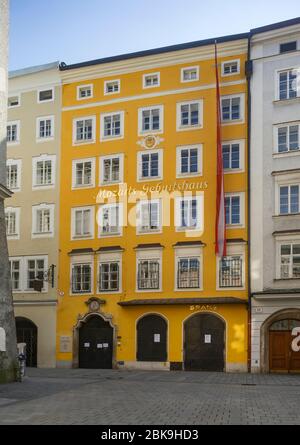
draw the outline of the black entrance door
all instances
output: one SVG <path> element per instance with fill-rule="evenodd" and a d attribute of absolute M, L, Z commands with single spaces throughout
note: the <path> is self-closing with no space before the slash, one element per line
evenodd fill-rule
<path fill-rule="evenodd" d="M 38 331 L 37 327 L 31 320 L 21 317 L 16 317 L 16 325 L 17 343 L 26 343 L 26 367 L 37 367 L 37 339 Z"/>
<path fill-rule="evenodd" d="M 108 322 L 106 322 L 101 316 L 91 316 L 84 325 L 80 328 L 79 335 L 79 368 L 102 369 L 112 369 L 113 342 L 113 329 Z"/>
<path fill-rule="evenodd" d="M 185 370 L 210 371 L 224 371 L 225 330 L 225 324 L 221 319 L 211 314 L 197 314 L 186 320 L 184 327 L 184 346 L 185 358 L 184 362 Z"/>
<path fill-rule="evenodd" d="M 165 320 L 160 316 L 156 315 L 147 315 L 138 321 L 137 328 L 137 361 L 144 361 L 163 362 L 167 361 L 167 324 Z"/>

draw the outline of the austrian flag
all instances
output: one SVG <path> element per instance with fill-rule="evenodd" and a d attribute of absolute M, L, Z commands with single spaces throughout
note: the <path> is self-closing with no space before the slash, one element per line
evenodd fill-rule
<path fill-rule="evenodd" d="M 217 172 L 216 177 L 217 181 L 216 200 L 216 211 L 215 234 L 216 245 L 215 250 L 216 254 L 222 256 L 226 256 L 226 232 L 225 209 L 224 182 L 223 164 L 222 153 L 221 130 L 221 122 L 220 99 L 220 93 L 219 80 L 218 67 L 217 46 L 217 42 L 215 42 L 215 60 L 216 82 L 216 105 L 217 113 L 216 111 L 217 133 Z"/>

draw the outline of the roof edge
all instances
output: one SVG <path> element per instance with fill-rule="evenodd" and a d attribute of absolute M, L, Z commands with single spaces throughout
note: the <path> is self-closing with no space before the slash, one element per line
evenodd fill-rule
<path fill-rule="evenodd" d="M 300 17 L 296 17 L 296 18 L 291 19 L 264 26 L 256 28 L 250 30 L 250 35 L 254 35 L 262 33 L 279 29 L 295 25 L 300 24 Z"/>
<path fill-rule="evenodd" d="M 10 79 L 23 76 L 26 75 L 34 74 L 43 71 L 45 71 L 53 69 L 59 69 L 60 63 L 59 61 L 54 61 L 56 62 L 51 62 L 46 64 L 33 66 L 20 69 L 16 70 L 9 71 L 8 77 Z"/>

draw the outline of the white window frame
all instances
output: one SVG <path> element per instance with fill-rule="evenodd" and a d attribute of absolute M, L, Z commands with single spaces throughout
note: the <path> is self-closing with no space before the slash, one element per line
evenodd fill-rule
<path fill-rule="evenodd" d="M 20 120 L 15 120 L 17 121 L 8 121 L 7 123 L 7 127 L 9 126 L 16 125 L 17 129 L 16 131 L 17 135 L 17 139 L 14 141 L 7 141 L 7 146 L 19 145 L 20 143 L 20 127 L 21 125 Z"/>
<path fill-rule="evenodd" d="M 97 260 L 97 293 L 102 295 L 111 294 L 118 294 L 122 293 L 122 252 L 115 252 L 111 251 L 113 252 L 99 252 Z M 118 263 L 119 267 L 119 289 L 117 290 L 100 291 L 100 265 L 102 264 L 106 264 L 109 263 Z"/>
<path fill-rule="evenodd" d="M 56 177 L 56 155 L 52 155 L 45 154 L 32 158 L 32 190 L 42 190 L 52 189 L 55 187 Z M 51 161 L 51 184 L 45 184 L 45 185 L 37 183 L 37 166 L 38 162 L 43 162 L 46 161 Z"/>
<path fill-rule="evenodd" d="M 22 292 L 23 288 L 23 282 L 24 276 L 23 278 L 24 270 L 23 272 L 24 267 L 23 262 L 23 258 L 21 257 L 14 257 L 10 256 L 9 258 L 9 262 L 19 262 L 19 287 L 16 289 L 15 290 L 12 285 L 12 289 L 12 293 L 18 293 Z"/>
<path fill-rule="evenodd" d="M 22 160 L 20 159 L 7 159 L 6 164 L 6 168 L 16 165 L 17 165 L 17 186 L 13 188 L 7 187 L 10 188 L 12 191 L 17 192 L 21 191 L 21 185 L 22 167 Z"/>
<path fill-rule="evenodd" d="M 157 234 L 162 233 L 162 217 L 163 213 L 162 210 L 162 206 L 163 204 L 161 199 L 142 199 L 137 202 L 136 209 L 136 234 L 138 235 L 153 234 Z M 146 228 L 148 229 L 142 229 L 142 227 L 140 223 L 142 222 L 142 212 L 141 207 L 146 204 L 156 204 L 158 207 L 158 228 L 156 229 Z"/>
<path fill-rule="evenodd" d="M 197 100 L 191 100 L 182 102 L 178 102 L 176 106 L 176 130 L 179 131 L 189 131 L 198 130 L 203 127 L 203 101 L 204 100 L 201 99 Z M 198 104 L 199 106 L 199 121 L 198 125 L 188 125 L 182 126 L 181 123 L 181 107 L 185 105 L 191 105 L 194 104 Z"/>
<path fill-rule="evenodd" d="M 143 74 L 143 89 L 147 89 L 160 87 L 160 72 L 155 72 L 151 73 Z M 153 84 L 149 85 L 146 84 L 146 79 L 149 77 L 152 77 L 157 76 L 158 82 L 158 83 L 154 85 Z"/>
<path fill-rule="evenodd" d="M 24 272 L 23 283 L 23 287 L 22 291 L 26 293 L 31 293 L 35 294 L 40 292 L 28 288 L 28 261 L 31 260 L 36 260 L 34 261 L 40 260 L 44 260 L 44 271 L 46 272 L 48 269 L 48 255 L 35 255 L 33 256 L 29 256 L 23 257 L 24 261 Z M 48 283 L 44 279 L 43 282 L 44 287 L 43 287 L 41 292 L 44 293 L 48 292 Z"/>
<path fill-rule="evenodd" d="M 240 74 L 240 59 L 234 59 L 230 60 L 227 60 L 222 62 L 221 67 L 221 75 L 222 77 L 226 77 L 238 75 Z M 225 65 L 230 64 L 234 64 L 232 63 L 237 63 L 237 72 L 233 73 L 225 73 Z"/>
<path fill-rule="evenodd" d="M 112 80 L 108 80 L 104 81 L 104 94 L 105 96 L 109 95 L 113 95 L 118 94 L 121 92 L 121 80 L 119 79 L 114 79 Z M 118 85 L 118 91 L 116 91 L 108 92 L 107 89 L 108 85 L 113 83 Z"/>
<path fill-rule="evenodd" d="M 197 195 L 188 195 L 178 196 L 175 198 L 174 219 L 174 223 L 176 232 L 203 232 L 204 228 L 204 192 L 197 192 Z M 181 225 L 181 202 L 182 200 L 190 202 L 195 199 L 197 203 L 197 213 L 201 216 L 197 218 L 197 224 L 195 227 L 189 226 L 185 227 Z M 190 209 L 190 203 L 189 205 L 189 211 Z"/>
<path fill-rule="evenodd" d="M 154 134 L 159 134 L 163 133 L 164 129 L 164 106 L 162 105 L 153 105 L 155 106 L 143 107 L 139 108 L 138 111 L 138 135 L 143 136 L 141 135 Z M 159 122 L 160 126 L 159 129 L 155 130 L 143 130 L 143 112 L 146 111 L 151 111 L 153 110 L 159 110 Z"/>
<path fill-rule="evenodd" d="M 187 83 L 199 81 L 199 66 L 188 66 L 190 67 L 185 67 L 181 68 L 181 83 Z M 196 78 L 194 79 L 184 79 L 184 75 L 185 71 L 193 71 L 191 70 L 196 70 Z"/>
<path fill-rule="evenodd" d="M 14 234 L 7 234 L 7 239 L 10 240 L 19 240 L 20 238 L 20 220 L 21 208 L 19 207 L 6 207 L 5 210 L 5 217 L 7 213 L 14 213 L 15 215 L 15 221 L 16 233 Z"/>
<path fill-rule="evenodd" d="M 161 180 L 163 179 L 163 150 L 161 149 L 157 149 L 153 150 L 147 150 L 139 151 L 137 154 L 137 182 L 149 182 Z M 158 176 L 156 177 L 145 177 L 145 179 L 142 175 L 142 155 L 147 154 L 152 155 L 150 154 L 155 154 L 157 153 L 158 155 Z"/>
<path fill-rule="evenodd" d="M 282 214 L 280 212 L 280 187 L 295 185 L 299 185 L 300 188 L 300 174 L 298 173 L 294 173 L 292 174 L 276 175 L 275 178 L 275 216 L 282 217 L 282 218 L 287 217 L 291 215 L 297 215 L 297 212 L 296 214 L 292 213 Z"/>
<path fill-rule="evenodd" d="M 274 92 L 275 90 L 275 101 L 283 102 L 289 100 L 297 100 L 300 96 L 300 69 L 293 66 L 293 67 L 279 69 L 275 71 L 275 87 Z M 288 72 L 291 71 L 296 71 L 297 73 L 297 78 L 296 82 L 297 84 L 297 88 L 296 97 L 292 98 L 280 99 L 280 74 L 284 72 Z"/>
<path fill-rule="evenodd" d="M 77 91 L 77 99 L 78 101 L 87 100 L 93 98 L 93 84 L 85 84 L 83 85 L 78 85 L 76 89 Z M 90 88 L 91 94 L 91 95 L 86 97 L 82 97 L 81 98 L 80 93 L 82 89 L 87 89 Z"/>
<path fill-rule="evenodd" d="M 36 120 L 36 140 L 38 143 L 47 142 L 53 140 L 55 135 L 55 119 L 53 115 L 48 116 L 38 117 Z M 51 135 L 46 137 L 40 137 L 40 121 L 50 120 L 51 122 Z"/>
<path fill-rule="evenodd" d="M 32 239 L 39 238 L 52 238 L 54 235 L 54 222 L 55 204 L 50 204 L 45 203 L 41 204 L 32 206 L 32 231 L 31 235 Z M 37 229 L 37 212 L 43 210 L 49 210 L 50 212 L 50 231 L 48 232 L 38 232 Z"/>
<path fill-rule="evenodd" d="M 117 153 L 119 154 L 114 154 L 102 156 L 99 158 L 99 162 L 100 180 L 99 185 L 104 186 L 115 184 L 119 184 L 124 182 L 124 154 L 122 153 Z M 119 180 L 117 181 L 104 181 L 104 161 L 110 159 L 114 159 L 116 158 L 120 159 L 119 160 Z"/>
<path fill-rule="evenodd" d="M 276 279 L 285 281 L 288 280 L 299 280 L 299 278 L 295 278 L 291 277 L 287 278 L 282 278 L 281 275 L 281 246 L 284 245 L 300 244 L 300 239 L 299 235 L 281 235 L 283 236 L 278 236 L 275 238 L 276 248 Z"/>
<path fill-rule="evenodd" d="M 182 178 L 195 177 L 202 176 L 203 172 L 203 145 L 201 144 L 195 144 L 191 145 L 187 145 L 177 146 L 176 151 L 176 177 L 178 178 Z M 198 172 L 193 173 L 187 172 L 189 173 L 181 173 L 181 152 L 184 150 L 190 150 L 193 149 L 197 149 L 198 163 Z"/>
<path fill-rule="evenodd" d="M 123 235 L 123 220 L 124 222 L 123 213 L 123 203 L 119 202 L 114 202 L 116 203 L 103 204 L 99 206 L 98 214 L 97 218 L 98 226 L 98 238 L 120 237 Z M 119 208 L 118 213 L 119 224 L 118 228 L 119 230 L 115 232 L 105 232 L 105 234 L 102 230 L 103 214 L 103 210 L 113 208 L 113 207 L 117 207 Z"/>
<path fill-rule="evenodd" d="M 21 94 L 19 93 L 15 94 L 9 94 L 8 97 L 8 109 L 12 109 L 17 108 L 21 106 Z M 9 99 L 11 99 L 12 98 L 18 98 L 18 105 L 16 105 L 10 106 L 9 103 Z"/>
<path fill-rule="evenodd" d="M 73 133 L 72 138 L 73 142 L 73 146 L 75 146 L 86 145 L 95 143 L 96 139 L 96 118 L 95 114 L 90 116 L 81 116 L 83 117 L 73 119 L 73 130 L 72 128 Z M 77 122 L 81 121 L 85 121 L 83 120 L 92 120 L 92 139 L 88 140 L 79 141 L 76 139 L 77 135 Z"/>
<path fill-rule="evenodd" d="M 96 159 L 94 158 L 85 158 L 81 159 L 73 159 L 72 162 L 72 190 L 85 189 L 94 188 L 95 186 L 95 169 Z M 88 163 L 86 162 L 91 162 L 91 184 L 87 184 L 79 185 L 76 184 L 76 168 L 77 164 L 82 163 Z"/>
<path fill-rule="evenodd" d="M 279 124 L 274 125 L 273 128 L 274 145 L 273 143 L 274 150 L 273 153 L 277 156 L 294 156 L 298 154 L 300 154 L 300 121 L 296 121 L 294 122 L 290 122 Z M 288 149 L 288 150 L 283 152 L 279 152 L 279 129 L 282 128 L 288 128 L 288 140 L 289 138 L 290 127 L 294 127 L 292 126 L 298 126 L 298 150 L 292 150 Z"/>
<path fill-rule="evenodd" d="M 151 248 L 147 249 L 136 249 L 136 272 L 135 285 L 136 287 L 135 292 L 140 294 L 141 293 L 153 293 L 162 292 L 163 274 L 162 248 Z M 159 262 L 159 289 L 138 289 L 138 279 L 139 263 L 142 261 L 152 261 L 150 260 Z"/>
<path fill-rule="evenodd" d="M 230 145 L 232 149 L 232 145 L 239 144 L 239 155 L 240 167 L 236 169 L 228 168 L 230 169 L 224 168 L 224 174 L 235 174 L 240 173 L 245 171 L 245 141 L 244 139 L 240 139 L 238 140 L 223 140 L 222 143 L 222 160 L 223 158 L 223 145 Z"/>
<path fill-rule="evenodd" d="M 94 239 L 95 235 L 95 207 L 93 206 L 77 206 L 79 207 L 75 207 L 71 208 L 71 240 L 92 239 Z M 89 233 L 85 235 L 81 234 L 82 235 L 76 235 L 76 212 L 79 211 L 85 211 L 87 210 L 90 212 L 89 217 L 89 223 L 90 231 Z"/>
<path fill-rule="evenodd" d="M 228 229 L 243 228 L 245 227 L 245 193 L 243 192 L 233 192 L 231 193 L 225 193 L 225 198 L 230 197 L 230 198 L 235 197 L 239 197 L 240 201 L 240 223 L 236 224 L 226 224 L 226 228 Z"/>
<path fill-rule="evenodd" d="M 175 251 L 174 259 L 175 261 L 174 268 L 175 272 L 174 281 L 174 292 L 198 292 L 203 290 L 203 274 L 204 276 L 203 267 L 203 246 L 192 246 L 186 247 L 176 246 L 174 247 Z M 179 267 L 178 267 L 180 259 L 187 259 L 187 258 L 191 259 L 196 258 L 199 260 L 200 274 L 199 276 L 200 286 L 196 288 L 178 288 L 178 273 Z"/>
<path fill-rule="evenodd" d="M 71 256 L 70 267 L 70 287 L 69 292 L 71 296 L 93 295 L 94 291 L 94 263 L 93 256 L 90 254 L 80 254 L 82 255 L 77 255 Z M 73 270 L 74 266 L 78 266 L 80 265 L 86 265 L 90 266 L 91 274 L 91 288 L 90 292 L 73 292 L 72 279 L 73 281 Z"/>
<path fill-rule="evenodd" d="M 239 94 L 225 95 L 221 95 L 220 102 L 221 123 L 222 126 L 233 125 L 239 125 L 245 123 L 245 96 L 244 92 Z M 223 121 L 222 105 L 222 101 L 228 99 L 234 99 L 236 98 L 240 98 L 240 119 L 229 120 Z"/>
<path fill-rule="evenodd" d="M 246 243 L 244 242 L 239 243 L 231 244 L 227 243 L 227 257 L 238 256 L 242 257 L 242 286 L 236 287 L 220 287 L 219 283 L 220 263 L 222 257 L 217 255 L 216 258 L 216 291 L 222 291 L 226 292 L 234 290 L 241 291 L 246 289 Z"/>
<path fill-rule="evenodd" d="M 117 112 L 101 113 L 100 116 L 100 141 L 103 142 L 107 141 L 123 139 L 124 137 L 124 111 L 115 111 Z M 120 115 L 120 135 L 114 136 L 110 136 L 112 135 L 106 136 L 104 135 L 105 125 L 104 123 L 105 117 L 112 117 L 115 115 Z"/>
<path fill-rule="evenodd" d="M 55 88 L 53 87 L 45 87 L 37 90 L 37 103 L 39 104 L 53 102 L 55 99 Z M 47 100 L 40 100 L 40 93 L 44 91 L 49 91 L 47 90 L 52 90 L 52 98 Z"/>

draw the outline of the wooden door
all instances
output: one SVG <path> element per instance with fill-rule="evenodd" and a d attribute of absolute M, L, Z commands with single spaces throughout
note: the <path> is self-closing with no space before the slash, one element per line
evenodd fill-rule
<path fill-rule="evenodd" d="M 98 369 L 112 369 L 113 344 L 113 329 L 108 322 L 105 322 L 100 316 L 93 316 L 80 328 L 79 337 L 79 368 Z"/>
<path fill-rule="evenodd" d="M 200 371 L 224 371 L 225 363 L 224 364 L 225 344 L 225 324 L 220 318 L 210 314 L 198 314 L 188 319 L 184 327 L 184 332 L 185 336 L 184 343 L 184 353 L 185 357 L 184 364 L 185 370 Z"/>
<path fill-rule="evenodd" d="M 286 331 L 271 331 L 269 336 L 270 346 L 270 371 L 277 372 L 289 372 L 289 340 L 291 336 L 290 332 Z"/>
<path fill-rule="evenodd" d="M 137 325 L 137 361 L 162 362 L 167 362 L 167 323 L 161 316 L 157 315 L 148 315 L 140 319 Z"/>

